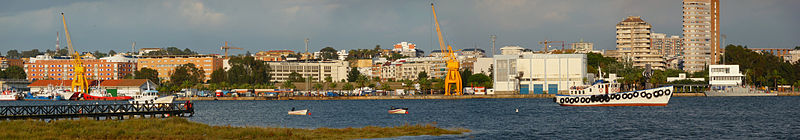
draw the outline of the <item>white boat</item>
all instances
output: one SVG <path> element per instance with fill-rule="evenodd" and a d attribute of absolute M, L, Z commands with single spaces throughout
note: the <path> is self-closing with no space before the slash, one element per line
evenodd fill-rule
<path fill-rule="evenodd" d="M 304 109 L 306 110 L 296 110 L 288 111 L 288 115 L 309 115 L 308 109 Z"/>
<path fill-rule="evenodd" d="M 407 108 L 394 108 L 392 109 L 391 109 L 387 112 L 390 114 L 408 114 Z"/>
<path fill-rule="evenodd" d="M 3 90 L 3 91 L 0 95 L 0 100 L 4 101 L 8 101 L 17 100 L 19 92 L 18 92 L 14 90 Z"/>
<path fill-rule="evenodd" d="M 557 94 L 554 99 L 555 102 L 562 106 L 665 106 L 667 105 L 672 94 L 673 86 L 668 86 L 648 89 L 624 92 L 620 92 L 620 84 L 614 81 L 607 81 L 602 78 L 589 86 L 581 86 L 571 87 L 567 94 Z"/>

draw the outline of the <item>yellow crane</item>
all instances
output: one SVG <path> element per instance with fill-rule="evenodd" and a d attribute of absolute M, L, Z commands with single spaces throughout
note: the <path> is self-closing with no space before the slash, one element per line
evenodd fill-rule
<path fill-rule="evenodd" d="M 445 51 L 445 45 L 439 25 L 435 10 L 433 2 L 431 5 L 435 22 L 436 30 L 438 37 L 438 42 L 442 53 L 444 58 L 447 59 L 446 63 L 447 73 L 444 84 L 445 90 L 445 95 L 463 95 L 462 88 L 463 90 L 462 80 L 459 71 L 460 65 L 454 53 L 455 53 L 450 45 L 447 46 Z M 450 89 L 453 88 L 450 84 L 455 85 L 454 89 Z"/>
<path fill-rule="evenodd" d="M 564 49 L 565 42 L 563 41 L 553 41 L 545 40 L 538 43 L 540 44 L 544 44 L 544 52 L 542 53 L 547 53 L 550 51 L 548 50 L 550 46 L 549 45 L 549 44 L 556 43 L 561 43 L 562 47 L 562 50 L 561 51 L 565 50 Z"/>
<path fill-rule="evenodd" d="M 232 46 L 228 46 L 228 41 L 225 41 L 224 43 L 225 45 L 220 48 L 220 49 L 225 51 L 225 55 L 226 59 L 228 55 L 228 50 L 231 49 L 237 49 L 241 50 L 244 48 L 240 48 Z"/>
<path fill-rule="evenodd" d="M 71 43 L 71 39 L 67 26 L 65 18 L 64 13 L 61 13 L 62 17 L 63 26 L 65 31 L 65 36 L 66 36 L 69 53 L 72 53 L 73 61 L 72 61 L 74 72 L 74 77 L 72 81 L 71 87 L 72 91 L 77 92 L 88 93 L 88 83 L 84 75 L 86 71 L 81 60 L 81 56 L 78 52 L 74 50 L 74 48 Z"/>

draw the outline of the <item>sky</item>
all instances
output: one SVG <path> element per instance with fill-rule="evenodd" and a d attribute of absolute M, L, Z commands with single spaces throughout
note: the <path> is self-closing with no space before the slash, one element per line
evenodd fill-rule
<path fill-rule="evenodd" d="M 230 50 L 231 54 L 279 49 L 304 51 L 304 38 L 310 38 L 309 51 L 316 51 L 328 46 L 340 49 L 374 48 L 376 44 L 386 48 L 400 42 L 412 42 L 426 52 L 439 49 L 434 29 L 430 3 L 435 3 L 438 17 L 445 40 L 457 49 L 478 47 L 491 52 L 490 35 L 496 35 L 497 52 L 504 45 L 516 45 L 535 50 L 543 48 L 538 42 L 544 40 L 554 40 L 576 42 L 581 39 L 588 42 L 594 42 L 596 50 L 615 48 L 615 25 L 628 16 L 640 16 L 647 22 L 653 25 L 653 32 L 674 35 L 681 35 L 681 0 L 439 0 L 435 1 L 425 0 L 304 0 L 258 1 L 239 0 L 227 1 L 179 0 L 109 0 L 105 1 L 85 0 L 66 1 L 28 0 L 4 0 L 0 6 L 0 53 L 5 54 L 7 50 L 55 49 L 57 31 L 61 34 L 61 47 L 66 47 L 60 12 L 65 13 L 73 45 L 77 51 L 130 51 L 132 42 L 136 41 L 136 48 L 160 48 L 172 46 L 180 48 L 188 48 L 206 54 L 224 54 L 219 48 L 225 41 L 229 41 L 229 45 L 244 48 L 244 50 Z M 721 0 L 720 31 L 727 36 L 724 43 L 748 46 L 752 48 L 792 48 L 800 45 L 800 9 L 798 0 Z"/>

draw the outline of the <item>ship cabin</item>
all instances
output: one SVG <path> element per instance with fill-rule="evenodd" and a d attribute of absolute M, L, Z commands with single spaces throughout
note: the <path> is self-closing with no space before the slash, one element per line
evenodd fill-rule
<path fill-rule="evenodd" d="M 589 86 L 576 86 L 570 87 L 569 92 L 570 95 L 598 95 L 616 93 L 620 92 L 620 84 L 616 82 L 612 82 L 604 80 L 598 80 Z"/>

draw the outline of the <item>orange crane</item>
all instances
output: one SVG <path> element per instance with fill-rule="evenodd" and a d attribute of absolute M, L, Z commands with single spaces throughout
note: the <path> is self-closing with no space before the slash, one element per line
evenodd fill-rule
<path fill-rule="evenodd" d="M 225 57 L 229 56 L 228 55 L 228 50 L 231 49 L 237 49 L 241 50 L 244 48 L 240 48 L 232 46 L 228 46 L 228 41 L 225 41 L 224 43 L 225 45 L 221 47 L 220 48 L 220 49 L 225 51 Z"/>
<path fill-rule="evenodd" d="M 544 53 L 548 53 L 549 44 L 554 43 L 561 43 L 562 47 L 562 51 L 564 48 L 565 42 L 563 41 L 551 41 L 545 40 L 538 43 L 540 44 L 544 44 Z"/>
<path fill-rule="evenodd" d="M 463 89 L 462 81 L 459 70 L 460 65 L 454 53 L 455 53 L 450 45 L 445 45 L 440 28 L 433 3 L 430 4 L 432 9 L 435 22 L 436 30 L 438 37 L 438 42 L 442 53 L 444 58 L 447 59 L 446 63 L 447 73 L 444 84 L 445 90 L 445 95 L 463 95 L 462 89 Z M 456 86 L 451 90 L 451 84 Z M 447 46 L 446 49 L 448 50 L 445 50 L 445 46 Z"/>
<path fill-rule="evenodd" d="M 64 13 L 61 13 L 62 17 L 62 22 L 64 27 L 69 53 L 72 53 L 73 61 L 72 61 L 74 72 L 74 77 L 71 86 L 71 88 L 73 92 L 77 92 L 88 93 L 88 83 L 85 78 L 84 75 L 86 71 L 82 62 L 81 59 L 82 56 L 76 51 L 75 52 L 74 48 L 71 43 L 71 37 L 68 30 L 65 18 Z"/>

